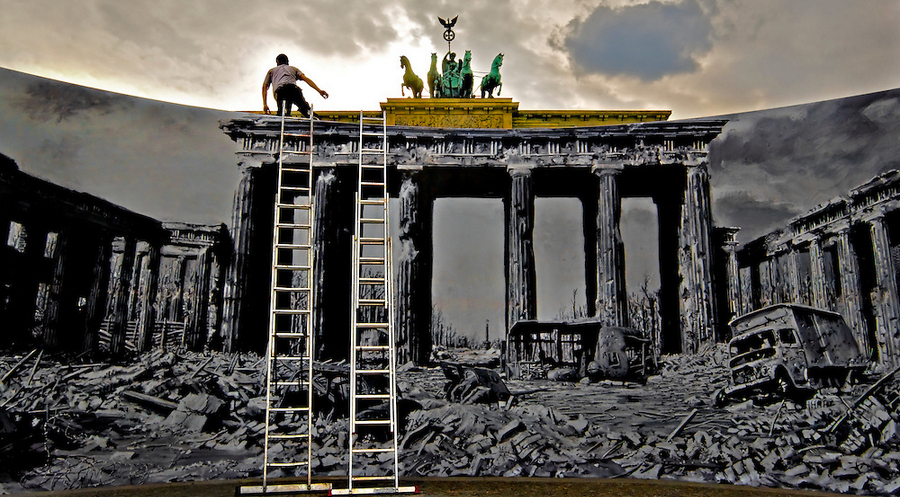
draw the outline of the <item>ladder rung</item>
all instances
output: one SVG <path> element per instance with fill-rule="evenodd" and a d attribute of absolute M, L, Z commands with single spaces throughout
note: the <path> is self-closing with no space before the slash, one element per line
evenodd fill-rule
<path fill-rule="evenodd" d="M 305 203 L 301 204 L 278 202 L 275 205 L 279 208 L 289 208 L 301 210 L 302 209 L 310 209 L 311 207 L 310 205 Z"/>
<path fill-rule="evenodd" d="M 283 191 L 294 192 L 308 192 L 312 189 L 311 188 L 306 186 L 287 186 L 283 185 L 279 188 Z"/>
<path fill-rule="evenodd" d="M 387 299 L 360 299 L 356 304 L 369 306 L 372 305 L 387 305 Z"/>
<path fill-rule="evenodd" d="M 272 358 L 274 359 L 272 360 L 282 361 L 295 361 L 308 360 L 310 356 L 276 356 Z"/>
<path fill-rule="evenodd" d="M 309 411 L 309 407 L 299 407 L 291 408 L 279 407 L 277 408 L 269 408 L 268 411 L 271 412 L 302 412 Z"/>
<path fill-rule="evenodd" d="M 274 287 L 275 292 L 276 291 L 307 291 L 305 292 L 311 291 L 311 287 L 297 287 L 281 286 L 278 286 Z"/>
<path fill-rule="evenodd" d="M 366 370 L 357 369 L 356 372 L 357 375 L 374 375 L 389 374 L 392 372 L 388 369 L 364 369 Z"/>
<path fill-rule="evenodd" d="M 391 398 L 391 394 L 357 394 L 355 399 L 372 400 L 385 400 Z"/>
<path fill-rule="evenodd" d="M 382 264 L 386 261 L 384 257 L 360 257 L 359 260 L 361 264 Z"/>
<path fill-rule="evenodd" d="M 394 452 L 394 449 L 390 448 L 372 448 L 368 449 L 352 449 L 351 452 L 356 453 L 379 453 Z M 357 479 L 358 477 L 353 478 Z"/>
<path fill-rule="evenodd" d="M 284 133 L 284 136 L 301 137 L 311 137 L 311 135 L 310 134 L 300 133 Z"/>
<path fill-rule="evenodd" d="M 384 183 L 382 182 L 372 182 L 366 181 L 368 182 L 360 182 L 360 185 L 365 186 L 384 186 Z"/>
<path fill-rule="evenodd" d="M 359 239 L 360 244 L 365 245 L 381 245 L 386 243 L 386 239 L 382 238 L 373 238 L 369 237 L 371 238 L 363 238 Z"/>
<path fill-rule="evenodd" d="M 381 426 L 392 425 L 391 420 L 359 420 L 354 422 L 355 425 L 376 426 Z"/>
<path fill-rule="evenodd" d="M 358 351 L 381 351 L 388 350 L 390 346 L 388 345 L 382 345 L 376 346 L 371 345 L 367 346 L 357 346 L 356 349 Z"/>
<path fill-rule="evenodd" d="M 269 434 L 268 437 L 271 440 L 289 440 L 296 439 L 309 438 L 309 434 Z"/>
<path fill-rule="evenodd" d="M 286 264 L 276 264 L 276 268 L 279 269 L 288 269 L 301 270 L 305 269 L 307 270 L 311 269 L 311 266 L 306 265 Z"/>
<path fill-rule="evenodd" d="M 363 205 L 382 205 L 385 203 L 385 199 L 368 199 L 366 200 L 360 200 L 359 203 Z"/>
<path fill-rule="evenodd" d="M 280 315 L 298 315 L 307 314 L 311 312 L 309 309 L 275 309 L 273 313 Z"/>
<path fill-rule="evenodd" d="M 309 384 L 308 382 L 302 381 L 277 381 L 273 382 L 276 386 L 308 386 Z"/>
<path fill-rule="evenodd" d="M 358 282 L 360 283 L 358 284 L 372 284 L 376 285 L 381 284 L 385 284 L 386 281 L 385 278 L 360 278 Z"/>
<path fill-rule="evenodd" d="M 281 248 L 304 249 L 311 249 L 312 245 L 308 244 L 304 244 L 282 243 L 276 243 L 275 246 L 277 248 Z"/>
<path fill-rule="evenodd" d="M 296 467 L 309 465 L 307 461 L 303 461 L 301 462 L 270 462 L 265 465 L 272 467 Z"/>
<path fill-rule="evenodd" d="M 381 218 L 362 218 L 358 221 L 361 223 L 366 223 L 381 224 L 385 223 L 385 219 Z"/>
<path fill-rule="evenodd" d="M 281 153 L 284 154 L 306 155 L 308 155 L 312 152 L 305 150 L 301 151 L 295 150 L 282 150 Z"/>
<path fill-rule="evenodd" d="M 307 333 L 289 332 L 276 332 L 274 334 L 275 338 L 285 338 L 289 339 L 294 338 L 305 338 L 309 336 Z"/>

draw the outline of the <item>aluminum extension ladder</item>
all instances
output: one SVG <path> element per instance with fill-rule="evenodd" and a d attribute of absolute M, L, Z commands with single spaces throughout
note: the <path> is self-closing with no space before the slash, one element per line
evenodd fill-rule
<path fill-rule="evenodd" d="M 387 154 L 388 145 L 385 113 L 378 117 L 367 117 L 360 111 L 358 155 L 359 159 L 353 251 L 353 294 L 351 340 L 349 469 L 349 488 L 331 490 L 331 495 L 415 493 L 419 490 L 415 486 L 403 487 L 399 485 L 395 336 L 394 329 L 391 254 L 391 245 L 388 227 Z"/>
<path fill-rule="evenodd" d="M 290 493 L 329 490 L 332 484 L 311 483 L 312 439 L 312 418 L 313 338 L 312 334 L 313 284 L 313 225 L 313 113 L 310 109 L 310 117 L 291 120 L 309 124 L 308 133 L 285 133 L 285 114 L 282 111 L 277 166 L 277 183 L 274 216 L 269 330 L 267 352 L 265 441 L 262 486 L 241 486 L 240 494 Z M 283 477 L 305 477 L 307 483 L 270 484 L 270 472 L 279 470 Z"/>

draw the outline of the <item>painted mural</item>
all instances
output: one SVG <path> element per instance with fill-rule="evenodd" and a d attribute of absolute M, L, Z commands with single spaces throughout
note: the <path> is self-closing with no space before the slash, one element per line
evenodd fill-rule
<path fill-rule="evenodd" d="M 398 163 L 394 244 L 399 277 L 398 454 L 402 476 L 661 479 L 888 496 L 900 489 L 900 289 L 900 153 L 900 90 L 792 107 L 694 120 L 529 132 L 498 130 L 394 135 L 391 152 Z M 271 234 L 258 227 L 271 223 L 271 172 L 274 117 L 214 112 L 144 101 L 0 70 L 0 117 L 23 136 L 14 150 L 0 150 L 0 229 L 6 242 L 0 255 L 0 343 L 0 491 L 17 492 L 194 480 L 260 478 L 266 448 L 265 305 L 269 262 L 246 247 L 271 247 Z M 321 260 L 344 261 L 320 266 L 313 395 L 311 472 L 315 477 L 346 477 L 350 384 L 344 330 L 350 318 L 340 295 L 349 293 L 353 179 L 342 172 L 343 151 L 352 151 L 349 128 L 338 122 L 328 128 L 328 167 L 316 178 L 316 195 L 330 200 L 318 221 Z M 431 278 L 447 250 L 437 245 L 436 198 L 499 198 L 504 226 L 493 238 L 502 239 L 500 319 L 474 332 L 448 322 L 431 288 L 457 282 Z M 566 308 L 539 311 L 538 283 L 552 267 L 527 249 L 544 241 L 534 226 L 535 197 L 577 197 L 581 281 Z M 81 164 L 93 154 L 113 154 L 118 146 L 145 146 L 166 171 L 167 179 L 143 166 L 97 171 Z M 658 231 L 644 284 L 628 284 L 628 272 L 643 266 L 630 231 Z M 140 213 L 148 187 L 172 198 L 163 221 Z M 650 224 L 634 223 L 645 211 L 623 208 L 622 198 L 652 198 Z M 385 472 L 392 462 L 374 455 L 361 469 L 369 475 Z M 272 479 L 304 476 L 306 468 L 270 470 Z M 300 418 L 286 413 L 268 423 L 289 430 Z M 80 165 L 67 170 L 45 166 L 67 156 Z M 286 442 L 268 448 L 292 455 L 306 450 Z M 460 280 L 487 279 L 458 265 Z M 198 170 L 199 154 L 211 165 Z"/>

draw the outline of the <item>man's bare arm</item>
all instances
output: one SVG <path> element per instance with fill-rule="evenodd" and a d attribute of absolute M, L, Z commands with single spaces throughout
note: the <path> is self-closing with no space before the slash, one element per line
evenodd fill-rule
<path fill-rule="evenodd" d="M 305 75 L 301 75 L 301 79 L 305 82 L 312 88 L 318 92 L 323 98 L 327 99 L 329 95 L 325 91 L 320 89 L 313 81 Z"/>
<path fill-rule="evenodd" d="M 267 81 L 264 81 L 262 88 L 263 110 L 264 114 L 269 114 L 270 112 L 267 101 L 267 97 L 269 85 Z"/>

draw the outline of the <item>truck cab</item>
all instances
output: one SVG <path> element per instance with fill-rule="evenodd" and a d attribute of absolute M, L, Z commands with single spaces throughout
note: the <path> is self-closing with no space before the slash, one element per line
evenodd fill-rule
<path fill-rule="evenodd" d="M 729 346 L 731 381 L 725 392 L 726 396 L 743 398 L 772 393 L 785 397 L 802 390 L 814 390 L 827 386 L 839 386 L 864 369 L 866 362 L 850 329 L 838 313 L 799 304 L 776 304 L 736 318 L 730 323 L 733 333 Z"/>

